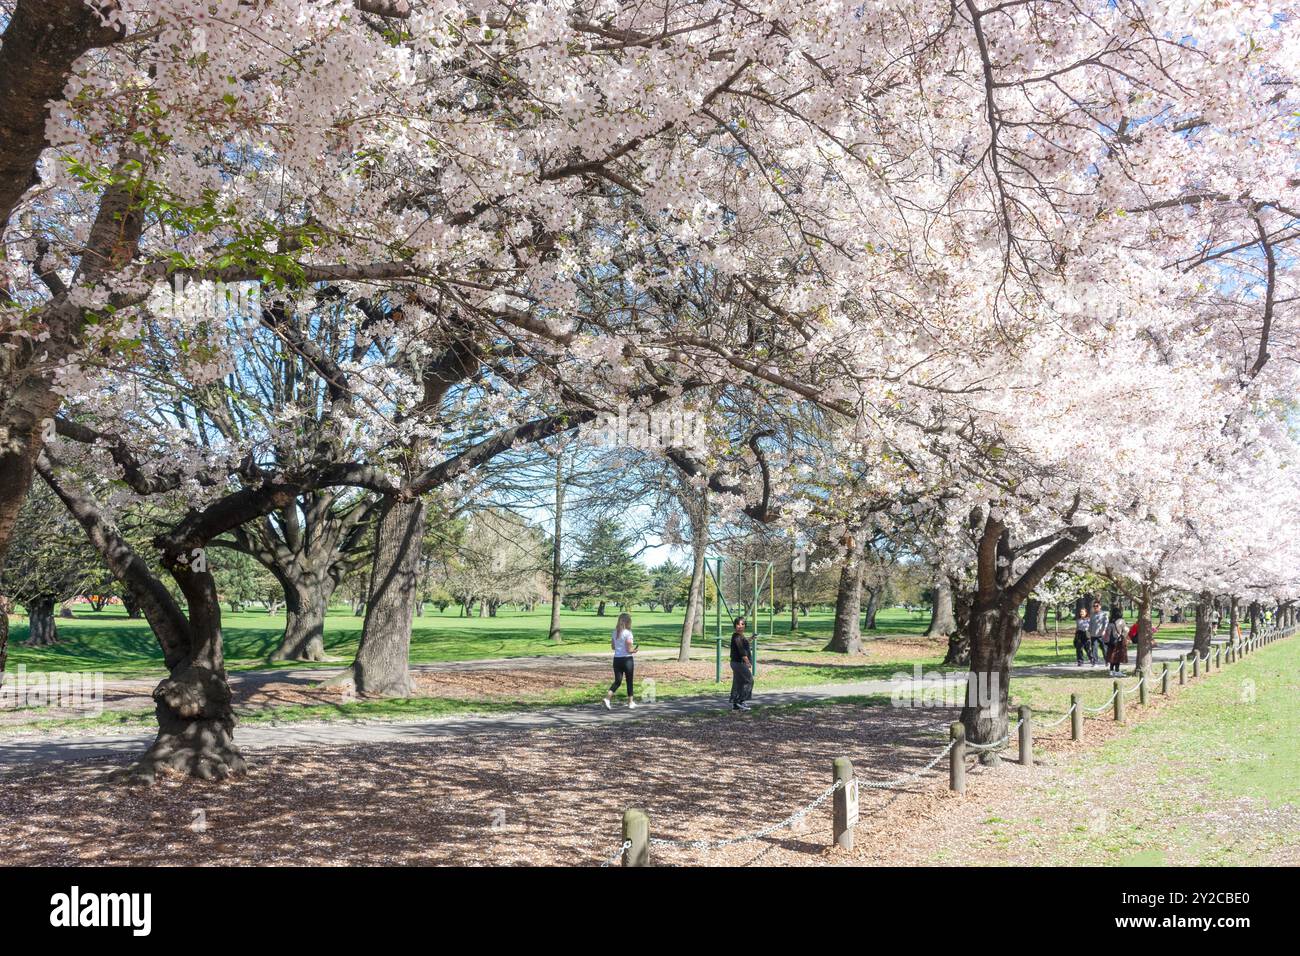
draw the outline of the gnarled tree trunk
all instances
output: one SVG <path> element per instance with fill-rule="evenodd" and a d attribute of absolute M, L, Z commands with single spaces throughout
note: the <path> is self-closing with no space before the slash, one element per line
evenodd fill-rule
<path fill-rule="evenodd" d="M 1137 609 L 1138 617 L 1138 627 L 1136 657 L 1136 668 L 1139 673 L 1150 673 L 1152 661 L 1152 630 L 1151 609 L 1152 601 L 1151 586 L 1143 585 L 1140 595 Z"/>
<path fill-rule="evenodd" d="M 969 625 L 970 641 L 970 672 L 968 676 L 967 697 L 960 716 L 969 740 L 976 743 L 992 743 L 1008 736 L 1009 725 L 1007 707 L 1011 665 L 1020 641 L 1021 621 L 1019 614 L 1019 600 L 1004 591 L 987 602 L 975 601 Z M 988 751 L 980 756 L 984 762 L 996 761 L 996 751 Z"/>
<path fill-rule="evenodd" d="M 29 646 L 46 646 L 58 643 L 59 638 L 54 610 L 56 599 L 52 596 L 43 596 L 33 599 L 28 609 L 29 633 L 26 643 Z"/>
<path fill-rule="evenodd" d="M 134 770 L 133 777 L 143 782 L 152 782 L 161 769 L 212 779 L 241 774 L 246 770 L 245 762 L 234 742 L 235 715 L 225 669 L 218 594 L 211 572 L 195 569 L 188 555 L 173 552 L 163 559 L 187 599 L 189 626 L 175 634 L 180 657 L 168 660 L 170 674 L 153 692 L 159 731 L 155 741 Z"/>
<path fill-rule="evenodd" d="M 170 544 L 162 559 L 188 601 L 188 619 L 163 583 L 153 575 L 145 561 L 133 551 L 93 499 L 62 484 L 45 465 L 38 465 L 41 475 L 74 515 L 117 579 L 130 590 L 145 615 L 163 651 L 169 674 L 153 691 L 159 728 L 157 738 L 133 770 L 133 779 L 151 783 L 161 769 L 212 779 L 242 773 L 247 767 L 233 739 L 235 720 L 224 665 L 219 600 L 203 548 Z"/>
<path fill-rule="evenodd" d="M 285 594 L 286 626 L 280 644 L 271 656 L 272 660 L 324 661 L 328 659 L 324 649 L 323 635 L 328 607 L 337 582 L 330 574 L 308 571 L 295 578 L 279 577 Z"/>
<path fill-rule="evenodd" d="M 1020 606 L 1049 572 L 1090 539 L 1092 532 L 1085 526 L 1071 526 L 1056 535 L 1051 544 L 1039 553 L 1025 572 L 1016 578 L 1014 567 L 1018 552 L 1012 545 L 1009 528 L 993 510 L 972 509 L 971 529 L 982 528 L 976 552 L 976 584 L 968 626 L 970 661 L 967 698 L 961 716 L 968 741 L 978 744 L 996 744 L 1009 736 L 1007 707 L 1010 673 L 1021 635 Z M 987 750 L 980 757 L 986 762 L 996 762 L 996 750 Z M 1079 502 L 1078 497 L 1064 517 L 1072 519 Z"/>
<path fill-rule="evenodd" d="M 864 613 L 865 625 L 868 630 L 875 630 L 877 626 L 876 621 L 882 590 L 881 588 L 872 588 L 868 590 L 868 596 L 866 608 Z"/>

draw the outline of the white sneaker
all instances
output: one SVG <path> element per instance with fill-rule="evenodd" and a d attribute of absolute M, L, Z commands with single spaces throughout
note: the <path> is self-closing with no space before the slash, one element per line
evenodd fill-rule
<path fill-rule="evenodd" d="M 636 704 L 633 699 L 629 699 L 628 704 L 628 709 L 636 709 Z"/>
<path fill-rule="evenodd" d="M 602 700 L 604 707 L 608 710 L 612 710 L 611 700 L 610 696 L 606 695 Z"/>

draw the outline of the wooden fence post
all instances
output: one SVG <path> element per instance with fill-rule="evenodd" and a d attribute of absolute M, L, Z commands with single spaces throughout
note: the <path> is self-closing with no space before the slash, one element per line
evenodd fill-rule
<path fill-rule="evenodd" d="M 1161 680 L 1161 692 L 1162 696 L 1168 696 L 1169 692 L 1169 665 L 1167 661 L 1163 664 L 1163 670 Z"/>
<path fill-rule="evenodd" d="M 1078 694 L 1071 694 L 1071 703 L 1072 707 L 1071 718 L 1071 739 L 1079 742 L 1082 738 L 1084 715 Z"/>
<path fill-rule="evenodd" d="M 649 865 L 649 829 L 648 816 L 645 811 L 637 809 L 627 809 L 622 818 L 622 839 L 624 843 L 630 843 L 623 855 L 623 867 L 643 867 Z"/>
<path fill-rule="evenodd" d="M 1148 705 L 1149 695 L 1149 687 L 1150 673 L 1147 671 L 1140 672 L 1139 696 L 1139 705 L 1144 706 Z"/>
<path fill-rule="evenodd" d="M 1125 723 L 1124 702 L 1124 690 L 1121 681 L 1115 680 L 1113 684 L 1114 720 L 1119 723 Z"/>
<path fill-rule="evenodd" d="M 1022 766 L 1033 766 L 1033 760 L 1032 747 L 1033 743 L 1032 732 L 1032 709 L 1027 705 L 1020 705 L 1019 710 L 1019 736 L 1020 762 Z"/>
<path fill-rule="evenodd" d="M 950 754 L 950 789 L 960 794 L 965 794 L 965 732 L 964 725 L 960 722 L 953 722 L 950 727 L 950 736 L 954 742 Z"/>
<path fill-rule="evenodd" d="M 835 845 L 851 850 L 854 845 L 854 835 L 853 830 L 858 818 L 858 788 L 852 764 L 849 758 L 840 757 L 833 760 L 833 781 L 842 784 L 833 796 L 833 833 Z"/>

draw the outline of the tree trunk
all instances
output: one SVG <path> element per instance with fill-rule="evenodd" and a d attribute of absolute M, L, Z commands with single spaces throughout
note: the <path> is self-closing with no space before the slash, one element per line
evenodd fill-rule
<path fill-rule="evenodd" d="M 1252 601 L 1249 606 L 1248 610 L 1249 622 L 1249 638 L 1256 638 L 1259 628 L 1260 605 L 1258 601 Z"/>
<path fill-rule="evenodd" d="M 793 636 L 799 629 L 799 595 L 798 580 L 796 574 L 792 571 L 791 578 L 791 614 L 790 632 Z"/>
<path fill-rule="evenodd" d="M 23 195 L 39 180 L 37 165 L 48 144 L 46 133 L 50 102 L 60 100 L 75 61 L 92 48 L 112 43 L 121 36 L 120 28 L 105 26 L 96 10 L 83 0 L 46 0 L 10 5 L 0 52 L 0 87 L 4 92 L 4 108 L 0 123 L 0 228 L 6 228 Z M 0 393 L 0 572 L 3 567 L 15 523 L 33 479 L 35 466 L 45 439 L 46 424 L 56 413 L 63 400 L 54 383 L 55 372 L 83 329 L 84 310 L 64 296 L 42 309 L 39 319 L 48 332 L 38 349 L 20 342 L 0 362 L 6 382 Z M 105 267 L 82 262 L 90 286 L 99 278 Z M 120 221 L 118 240 L 127 239 L 133 230 Z M 96 242 L 95 255 L 106 251 Z"/>
<path fill-rule="evenodd" d="M 876 618 L 879 606 L 879 600 L 883 589 L 879 588 L 868 589 L 868 600 L 864 616 L 865 620 L 865 625 L 868 630 L 876 630 Z"/>
<path fill-rule="evenodd" d="M 142 613 L 140 603 L 128 588 L 125 592 L 122 597 L 122 603 L 129 619 L 139 619 Z"/>
<path fill-rule="evenodd" d="M 598 605 L 597 612 L 597 616 L 605 616 L 606 602 L 607 601 L 601 600 Z"/>
<path fill-rule="evenodd" d="M 954 616 L 952 587 L 947 576 L 941 573 L 935 583 L 931 617 L 925 636 L 930 637 L 946 637 L 959 630 Z"/>
<path fill-rule="evenodd" d="M 161 647 L 169 674 L 152 692 L 159 726 L 158 736 L 131 773 L 137 782 L 152 783 L 161 769 L 211 779 L 243 774 L 247 766 L 233 739 L 235 720 L 224 665 L 219 597 L 203 551 L 198 547 L 163 552 L 162 561 L 180 587 L 188 606 L 188 619 L 168 590 L 139 555 L 134 552 L 94 499 L 63 486 L 45 465 L 37 465 L 42 476 L 73 514 L 116 578 L 132 592 Z"/>
<path fill-rule="evenodd" d="M 247 766 L 233 739 L 236 720 L 232 706 L 232 696 L 224 667 L 220 605 L 214 579 L 209 571 L 196 571 L 172 558 L 164 561 L 187 599 L 188 631 L 179 635 L 186 653 L 173 664 L 169 663 L 170 675 L 153 691 L 159 728 L 157 737 L 133 772 L 135 779 L 152 784 L 160 770 L 174 771 L 210 780 L 244 773 Z"/>
<path fill-rule="evenodd" d="M 1211 646 L 1212 630 L 1212 597 L 1207 591 L 1202 593 L 1195 606 L 1195 624 L 1194 651 L 1203 658 Z"/>
<path fill-rule="evenodd" d="M 1229 597 L 1229 641 L 1234 646 L 1237 642 L 1239 623 L 1239 601 L 1238 597 L 1234 595 Z"/>
<path fill-rule="evenodd" d="M 48 646 L 58 643 L 58 633 L 54 610 L 56 602 L 54 597 L 44 596 L 33 600 L 28 608 L 29 626 L 28 646 Z"/>
<path fill-rule="evenodd" d="M 561 454 L 557 454 L 555 474 L 555 510 L 553 526 L 553 537 L 551 597 L 551 606 L 549 636 L 550 641 L 557 644 L 562 642 L 562 633 L 560 623 L 560 615 L 563 598 L 562 557 L 563 512 L 565 493 L 565 484 L 563 478 L 563 459 Z"/>
<path fill-rule="evenodd" d="M 970 666 L 970 625 L 973 595 L 969 592 L 950 587 L 949 593 L 953 612 L 953 627 L 948 636 L 948 647 L 942 664 L 950 666 Z"/>
<path fill-rule="evenodd" d="M 860 625 L 862 588 L 866 565 L 861 556 L 861 548 L 855 540 L 842 566 L 837 594 L 835 619 L 832 639 L 822 650 L 851 655 L 863 655 L 865 651 L 861 638 L 861 629 Z"/>
<path fill-rule="evenodd" d="M 967 696 L 960 716 L 969 741 L 981 744 L 993 743 L 1007 736 L 1009 725 L 1007 706 L 1011 666 L 1020 641 L 1019 600 L 1002 591 L 993 601 L 987 603 L 976 601 L 972 608 L 969 626 L 970 673 L 968 677 Z M 987 751 L 981 754 L 981 762 L 996 763 L 996 751 Z"/>
<path fill-rule="evenodd" d="M 409 650 L 414 604 L 416 599 L 425 513 L 423 500 L 392 500 L 384 507 L 376 533 L 372 582 L 360 645 L 351 672 L 357 693 L 391 697 L 410 697 L 412 690 L 409 668 Z"/>
<path fill-rule="evenodd" d="M 1026 602 L 1023 630 L 1026 633 L 1039 633 L 1045 629 L 1045 606 L 1041 600 L 1030 598 Z"/>
<path fill-rule="evenodd" d="M 1016 552 L 1012 545 L 1009 528 L 994 512 L 976 508 L 971 513 L 971 529 L 983 526 L 976 552 L 976 586 L 972 599 L 968 629 L 970 662 L 967 698 L 961 717 L 968 741 L 978 744 L 997 744 L 1009 735 L 1007 707 L 1010 673 L 1021 635 L 1020 607 L 1045 576 L 1088 541 L 1093 532 L 1085 526 L 1071 526 L 1033 560 L 1028 569 L 1016 579 L 1014 569 Z M 983 763 L 997 762 L 995 749 L 981 753 Z M 1072 517 L 1078 505 L 1078 497 L 1067 514 Z"/>
<path fill-rule="evenodd" d="M 280 644 L 270 657 L 274 661 L 294 660 L 318 662 L 328 660 L 323 643 L 323 634 L 328 606 L 335 587 L 335 582 L 331 575 L 308 573 L 293 579 L 285 577 L 280 580 L 285 591 L 286 625 Z"/>
<path fill-rule="evenodd" d="M 1152 598 L 1150 585 L 1143 585 L 1141 592 L 1137 610 L 1138 618 L 1138 628 L 1136 656 L 1136 666 L 1139 673 L 1151 674 L 1152 654 L 1152 629 L 1151 610 Z"/>
<path fill-rule="evenodd" d="M 700 528 L 696 527 L 693 531 L 692 544 L 692 574 L 679 648 L 679 662 L 688 662 L 690 653 L 692 635 L 696 626 L 696 617 L 702 623 L 705 611 L 704 604 L 704 593 L 706 572 L 705 567 L 708 543 L 707 538 Z"/>

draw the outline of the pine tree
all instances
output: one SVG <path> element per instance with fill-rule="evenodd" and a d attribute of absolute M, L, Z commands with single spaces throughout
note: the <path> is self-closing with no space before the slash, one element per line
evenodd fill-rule
<path fill-rule="evenodd" d="M 593 524 L 579 542 L 579 556 L 574 565 L 568 591 L 572 598 L 590 599 L 597 602 L 597 616 L 604 615 L 607 603 L 613 603 L 624 608 L 642 599 L 648 586 L 647 572 L 631 555 L 628 548 L 629 540 L 622 532 L 617 522 L 611 519 L 600 519 Z"/>

